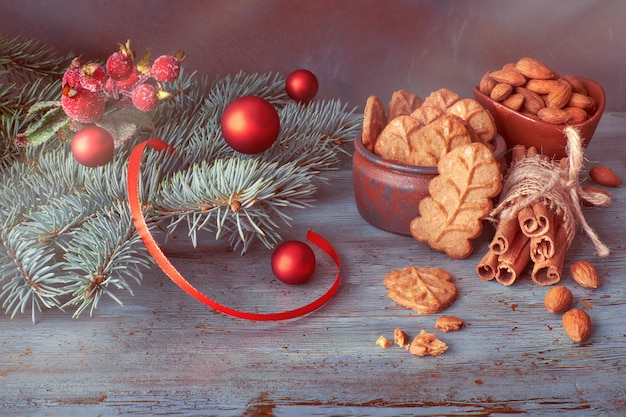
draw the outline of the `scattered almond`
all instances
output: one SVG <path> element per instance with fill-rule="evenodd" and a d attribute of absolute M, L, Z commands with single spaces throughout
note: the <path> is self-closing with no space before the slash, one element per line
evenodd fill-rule
<path fill-rule="evenodd" d="M 608 187 L 616 187 L 620 186 L 622 182 L 620 178 L 609 168 L 601 165 L 596 165 L 589 170 L 589 175 L 593 181 L 600 185 Z"/>
<path fill-rule="evenodd" d="M 435 325 L 436 328 L 441 330 L 444 332 L 457 331 L 461 329 L 464 325 L 464 321 L 458 317 L 452 316 L 448 316 L 444 315 L 439 317 L 436 322 Z"/>
<path fill-rule="evenodd" d="M 598 274 L 595 268 L 587 261 L 580 260 L 573 263 L 570 268 L 570 272 L 573 278 L 577 283 L 583 287 L 588 288 L 598 288 L 600 285 L 600 279 Z"/>
<path fill-rule="evenodd" d="M 565 286 L 560 285 L 552 288 L 546 293 L 544 300 L 544 304 L 548 312 L 553 313 L 562 313 L 568 310 L 571 306 L 573 299 L 571 291 Z"/>
<path fill-rule="evenodd" d="M 591 331 L 591 320 L 587 313 L 580 309 L 575 308 L 564 313 L 562 317 L 562 325 L 567 335 L 575 342 L 582 342 L 589 338 Z"/>

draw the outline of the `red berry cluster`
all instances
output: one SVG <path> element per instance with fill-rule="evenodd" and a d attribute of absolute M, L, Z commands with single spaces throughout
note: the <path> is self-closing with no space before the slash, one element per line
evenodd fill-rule
<path fill-rule="evenodd" d="M 115 107 L 121 108 L 133 105 L 139 110 L 146 112 L 154 110 L 158 105 L 159 100 L 168 97 L 169 93 L 164 90 L 161 83 L 175 81 L 180 73 L 180 63 L 186 57 L 183 52 L 179 51 L 174 55 L 165 55 L 158 57 L 150 66 L 150 51 L 135 65 L 134 60 L 135 55 L 130 46 L 130 40 L 124 44 L 120 44 L 119 50 L 108 57 L 104 66 L 97 63 L 83 63 L 76 57 L 64 74 L 62 81 L 62 92 L 61 105 L 66 114 L 73 120 L 80 123 L 92 123 L 97 121 L 105 112 L 107 101 L 114 102 Z"/>

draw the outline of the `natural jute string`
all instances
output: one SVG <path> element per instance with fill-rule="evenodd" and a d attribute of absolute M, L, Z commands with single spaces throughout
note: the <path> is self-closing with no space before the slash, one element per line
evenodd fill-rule
<path fill-rule="evenodd" d="M 580 202 L 582 198 L 594 205 L 603 206 L 610 204 L 611 198 L 601 193 L 582 189 L 579 180 L 579 175 L 583 165 L 584 158 L 583 141 L 578 130 L 568 125 L 564 130 L 567 140 L 568 166 L 563 167 L 548 160 L 540 154 L 523 158 L 512 165 L 503 185 L 501 201 L 490 214 L 491 219 L 507 220 L 517 216 L 519 210 L 533 203 L 541 201 L 563 219 L 563 225 L 566 231 L 567 247 L 562 249 L 567 251 L 574 238 L 578 223 L 593 242 L 599 256 L 607 256 L 610 252 L 609 248 L 601 242 L 595 231 L 587 223 L 581 209 Z"/>

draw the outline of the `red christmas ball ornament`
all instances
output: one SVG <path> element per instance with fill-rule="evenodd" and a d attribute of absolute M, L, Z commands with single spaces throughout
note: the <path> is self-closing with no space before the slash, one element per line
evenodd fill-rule
<path fill-rule="evenodd" d="M 271 265 L 274 275 L 280 280 L 288 284 L 295 285 L 302 284 L 308 281 L 315 269 L 316 263 L 315 255 L 312 249 L 304 242 L 294 240 L 292 241 L 285 241 L 275 248 L 271 260 Z"/>
<path fill-rule="evenodd" d="M 280 131 L 280 120 L 277 112 L 273 105 L 263 98 L 256 96 L 245 96 L 237 99 L 230 103 L 223 112 L 221 119 L 221 125 L 222 133 L 227 143 L 236 151 L 247 154 L 255 154 L 263 152 L 269 148 L 276 140 Z"/>
<path fill-rule="evenodd" d="M 314 98 L 318 91 L 319 84 L 316 76 L 311 71 L 304 69 L 300 69 L 292 72 L 287 78 L 285 84 L 286 91 L 290 98 L 298 102 L 306 104 Z"/>
<path fill-rule="evenodd" d="M 81 164 L 88 167 L 96 167 L 105 165 L 111 161 L 114 155 L 114 140 L 111 134 L 105 129 L 95 125 L 91 125 L 81 129 L 75 133 L 71 143 L 71 151 L 76 160 Z"/>

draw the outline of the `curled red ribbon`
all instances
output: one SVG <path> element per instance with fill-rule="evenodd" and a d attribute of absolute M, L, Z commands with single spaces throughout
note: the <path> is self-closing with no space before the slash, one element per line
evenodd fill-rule
<path fill-rule="evenodd" d="M 337 265 L 338 271 L 335 281 L 328 291 L 312 302 L 296 309 L 273 313 L 254 313 L 237 310 L 221 304 L 199 291 L 182 276 L 161 250 L 148 228 L 141 206 L 141 199 L 139 189 L 139 184 L 142 156 L 146 147 L 150 147 L 158 151 L 163 151 L 169 148 L 173 150 L 168 144 L 157 138 L 152 138 L 136 145 L 133 149 L 129 158 L 127 178 L 127 194 L 134 224 L 145 246 L 158 265 L 168 277 L 182 289 L 197 300 L 223 313 L 239 318 L 258 321 L 274 321 L 290 319 L 302 316 L 315 311 L 329 301 L 336 292 L 340 283 L 340 260 L 334 248 L 320 235 L 310 229 L 307 234 L 307 240 L 317 246 L 329 255 Z"/>

